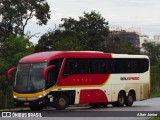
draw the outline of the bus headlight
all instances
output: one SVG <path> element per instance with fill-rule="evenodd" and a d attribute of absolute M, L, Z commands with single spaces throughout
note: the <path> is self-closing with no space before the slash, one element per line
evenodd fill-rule
<path fill-rule="evenodd" d="M 41 95 L 39 96 L 38 97 L 38 98 L 42 98 L 44 96 Z"/>
<path fill-rule="evenodd" d="M 46 96 L 48 94 L 42 94 L 44 95 L 39 95 L 38 98 L 41 98 Z"/>
<path fill-rule="evenodd" d="M 18 96 L 14 96 L 12 97 L 16 99 L 17 97 Z"/>

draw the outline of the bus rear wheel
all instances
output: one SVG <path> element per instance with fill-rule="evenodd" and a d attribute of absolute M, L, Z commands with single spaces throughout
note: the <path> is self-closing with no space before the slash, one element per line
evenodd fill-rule
<path fill-rule="evenodd" d="M 57 99 L 55 106 L 56 109 L 59 110 L 64 110 L 69 104 L 69 100 L 67 96 L 65 95 L 60 95 Z"/>
<path fill-rule="evenodd" d="M 129 93 L 129 94 L 126 98 L 126 100 L 125 105 L 128 106 L 132 106 L 134 101 L 134 97 L 133 94 Z"/>

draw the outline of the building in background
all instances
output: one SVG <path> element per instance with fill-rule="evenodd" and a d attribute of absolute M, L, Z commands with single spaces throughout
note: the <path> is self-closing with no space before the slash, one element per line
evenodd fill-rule
<path fill-rule="evenodd" d="M 159 43 L 160 43 L 160 35 L 154 35 L 154 40 Z"/>
<path fill-rule="evenodd" d="M 122 26 L 116 25 L 111 25 L 113 26 L 109 26 L 110 33 L 109 34 L 109 38 L 112 38 L 113 40 L 113 36 L 118 36 L 122 42 L 125 41 L 129 41 L 133 46 L 134 47 L 138 49 L 143 52 L 144 50 L 142 44 L 143 46 L 143 43 L 147 42 L 151 42 L 153 44 L 160 44 L 160 35 L 154 35 L 154 38 L 149 38 L 149 36 L 145 34 L 142 34 L 140 28 L 136 27 L 123 28 Z"/>
<path fill-rule="evenodd" d="M 123 41 L 126 42 L 130 42 L 133 47 L 135 48 L 139 48 L 140 46 L 140 42 L 139 37 L 140 29 L 135 27 L 127 28 L 125 28 L 125 29 L 120 26 L 116 25 L 112 25 L 114 26 L 110 26 L 109 29 L 110 30 L 109 37 L 108 39 L 112 39 L 111 38 L 113 39 L 113 36 L 115 36 L 119 37 L 120 41 L 123 42 Z"/>

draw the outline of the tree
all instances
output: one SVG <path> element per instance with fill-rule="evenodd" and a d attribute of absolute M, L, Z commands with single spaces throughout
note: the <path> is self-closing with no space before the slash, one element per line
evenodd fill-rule
<path fill-rule="evenodd" d="M 91 13 L 88 13 L 84 12 L 84 16 L 80 16 L 79 19 L 80 20 L 74 20 L 76 19 L 69 17 L 71 18 L 62 18 L 62 22 L 63 21 L 65 22 L 59 26 L 66 29 L 64 30 L 69 30 L 74 31 L 84 36 L 84 40 L 83 38 L 82 43 L 88 46 L 89 50 L 103 50 L 104 46 L 104 42 L 106 37 L 107 37 L 109 31 L 108 26 L 108 22 L 105 21 L 105 18 L 102 17 L 101 14 L 94 12 L 96 11 L 91 11 Z"/>
<path fill-rule="evenodd" d="M 154 44 L 150 42 L 146 42 L 142 44 L 142 46 L 144 50 L 143 54 L 144 54 L 148 55 L 150 59 L 151 65 L 155 65 L 159 60 L 160 54 L 160 44 Z"/>
<path fill-rule="evenodd" d="M 68 37 L 56 42 L 53 46 L 53 50 L 62 51 L 79 51 L 87 49 L 86 48 L 86 46 L 81 44 L 81 43 L 77 37 L 71 37 L 73 36 L 69 37 L 71 36 Z"/>
<path fill-rule="evenodd" d="M 29 39 L 24 36 L 14 37 L 13 35 L 9 35 L 11 36 L 7 39 L 8 40 L 4 42 L 5 50 L 5 52 L 2 58 L 2 59 L 6 59 L 4 60 L 9 61 L 9 63 L 13 66 L 15 66 L 19 60 L 21 58 L 29 54 L 33 53 L 34 49 L 34 48 L 33 44 L 29 41 Z"/>
<path fill-rule="evenodd" d="M 50 8 L 46 0 L 1 0 L 0 3 L 0 16 L 2 16 L 2 21 L 0 25 L 0 30 L 4 30 L 2 31 L 0 31 L 1 38 L 1 42 L 5 40 L 7 38 L 6 36 L 11 32 L 15 35 L 24 35 L 24 31 L 26 26 L 28 23 L 28 21 L 34 17 L 37 19 L 37 24 L 40 25 L 45 25 L 50 17 Z"/>
<path fill-rule="evenodd" d="M 11 83 L 8 87 L 8 84 L 6 82 L 7 80 L 6 75 L 6 71 L 8 71 L 11 67 L 16 66 L 20 58 L 21 58 L 32 53 L 33 53 L 34 49 L 33 43 L 29 42 L 29 39 L 23 36 L 15 37 L 12 35 L 10 35 L 8 39 L 5 41 L 3 45 L 5 49 L 3 56 L 1 56 L 0 61 L 0 93 L 0 98 L 2 94 L 3 102 L 2 100 L 2 105 L 4 105 L 0 107 L 5 107 L 9 106 L 12 102 L 13 105 L 12 96 L 12 90 L 13 81 L 11 81 L 12 85 Z M 8 95 L 10 99 L 7 99 L 7 97 Z M 7 106 L 7 102 L 9 103 Z"/>
<path fill-rule="evenodd" d="M 151 64 L 150 68 L 151 82 L 151 93 L 154 94 L 158 94 L 160 91 L 160 44 L 155 44 L 151 42 L 146 42 L 142 44 L 143 50 L 143 52 L 142 53 L 148 56 L 149 56 L 150 60 L 150 64 Z"/>
<path fill-rule="evenodd" d="M 104 51 L 107 52 L 115 53 L 120 54 L 139 54 L 139 49 L 134 47 L 135 46 L 132 46 L 131 42 L 128 41 L 130 40 L 123 40 L 119 38 L 121 37 L 114 35 L 109 35 L 106 40 L 105 46 L 106 46 Z"/>
<path fill-rule="evenodd" d="M 12 27 L 10 25 L 10 27 L 4 23 L 0 22 L 0 43 L 1 43 L 6 40 L 9 35 L 9 33 L 13 32 L 12 31 Z"/>
<path fill-rule="evenodd" d="M 38 42 L 37 46 L 36 44 L 35 52 L 49 51 L 54 50 L 62 50 L 62 48 L 65 49 L 64 46 L 67 47 L 66 50 L 71 50 L 72 47 L 73 49 L 73 43 L 78 49 L 80 48 L 84 48 L 80 50 L 86 50 L 88 46 L 82 45 L 83 36 L 80 34 L 76 32 L 68 30 L 63 31 L 61 30 L 53 30 L 55 31 L 51 31 L 42 35 Z M 73 40 L 74 39 L 76 40 Z M 78 46 L 79 45 L 81 46 Z"/>

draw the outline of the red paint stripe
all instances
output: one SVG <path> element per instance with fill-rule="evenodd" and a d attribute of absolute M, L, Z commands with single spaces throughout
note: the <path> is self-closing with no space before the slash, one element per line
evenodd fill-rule
<path fill-rule="evenodd" d="M 77 74 L 73 75 L 67 76 L 63 78 L 58 81 L 58 86 L 74 86 L 89 85 L 101 85 L 108 81 L 109 75 L 110 74 L 82 74 L 76 75 Z"/>
<path fill-rule="evenodd" d="M 107 96 L 105 94 L 102 90 L 96 89 L 90 89 L 86 90 L 81 90 L 80 93 L 80 97 L 79 104 L 82 104 L 95 103 L 108 102 Z"/>

